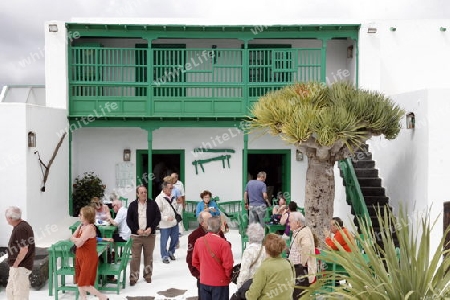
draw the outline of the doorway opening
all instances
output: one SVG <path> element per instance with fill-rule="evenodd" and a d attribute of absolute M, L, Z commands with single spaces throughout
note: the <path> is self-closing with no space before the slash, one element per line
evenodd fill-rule
<path fill-rule="evenodd" d="M 165 176 L 169 176 L 174 172 L 179 174 L 179 180 L 184 183 L 184 150 L 152 150 L 152 164 L 151 168 L 152 172 L 151 176 L 148 176 L 149 165 L 148 158 L 148 154 L 147 150 L 137 150 L 137 168 L 136 172 L 137 176 L 136 181 L 137 185 L 142 184 L 146 186 L 149 191 L 149 184 L 151 184 L 151 189 L 152 193 L 147 195 L 153 199 L 161 192 L 161 185 Z"/>
<path fill-rule="evenodd" d="M 284 193 L 288 201 L 290 200 L 290 193 L 291 187 L 290 180 L 291 150 L 248 150 L 247 168 L 248 172 L 247 177 L 247 181 L 257 178 L 257 172 L 264 171 L 267 175 L 265 183 L 266 183 L 268 196 L 270 200 L 277 197 L 278 193 Z"/>

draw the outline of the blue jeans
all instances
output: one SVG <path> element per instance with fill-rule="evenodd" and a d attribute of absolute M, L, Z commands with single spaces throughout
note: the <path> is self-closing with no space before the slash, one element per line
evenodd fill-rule
<path fill-rule="evenodd" d="M 202 300 L 228 300 L 229 298 L 229 286 L 211 286 L 200 283 L 200 295 Z"/>
<path fill-rule="evenodd" d="M 176 246 L 179 240 L 179 229 L 178 224 L 170 228 L 160 228 L 160 250 L 162 259 L 167 258 L 169 257 L 169 253 L 174 254 Z M 170 236 L 170 243 L 168 251 L 167 249 L 167 243 Z"/>

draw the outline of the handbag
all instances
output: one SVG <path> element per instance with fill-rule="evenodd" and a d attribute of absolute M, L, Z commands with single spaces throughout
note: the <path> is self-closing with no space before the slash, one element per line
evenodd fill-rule
<path fill-rule="evenodd" d="M 231 282 L 237 284 L 237 280 L 239 276 L 241 267 L 241 263 L 239 263 L 234 266 L 233 266 L 231 278 Z M 262 252 L 262 246 L 263 248 L 262 244 L 261 247 L 257 257 L 251 264 L 249 268 L 250 270 L 258 260 Z"/>
<path fill-rule="evenodd" d="M 163 197 L 166 199 L 170 206 L 173 210 L 175 214 L 175 218 L 178 224 L 179 223 L 183 220 L 183 219 L 181 215 L 177 213 L 175 209 L 172 205 L 170 200 L 166 197 Z"/>
<path fill-rule="evenodd" d="M 71 246 L 70 251 L 70 253 L 73 253 L 71 254 L 76 255 L 77 246 L 74 244 L 75 245 Z"/>

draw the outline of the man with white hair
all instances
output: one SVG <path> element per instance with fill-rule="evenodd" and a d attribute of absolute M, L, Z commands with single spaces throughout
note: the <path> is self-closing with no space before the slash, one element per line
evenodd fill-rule
<path fill-rule="evenodd" d="M 126 222 L 127 214 L 127 208 L 123 207 L 123 204 L 121 200 L 115 199 L 112 203 L 113 208 L 116 215 L 114 219 L 112 218 L 109 219 L 109 222 L 113 225 L 118 227 L 117 233 L 114 233 L 113 236 L 114 242 L 125 242 L 129 240 L 131 233 L 131 231 Z"/>
<path fill-rule="evenodd" d="M 199 227 L 192 232 L 188 237 L 188 247 L 187 252 L 186 261 L 188 265 L 188 268 L 193 276 L 197 279 L 198 300 L 201 300 L 200 289 L 200 270 L 196 268 L 192 265 L 192 256 L 195 244 L 198 239 L 204 236 L 208 233 L 208 219 L 212 217 L 211 213 L 206 211 L 202 211 L 198 217 Z M 225 240 L 226 239 L 222 231 L 219 231 L 219 236 Z"/>
<path fill-rule="evenodd" d="M 316 258 L 314 257 L 315 251 L 314 237 L 310 228 L 306 224 L 305 216 L 299 212 L 295 211 L 290 213 L 289 220 L 290 228 L 292 232 L 292 237 L 290 247 L 289 259 L 294 266 L 296 275 L 295 286 L 298 287 L 309 287 L 312 282 L 314 282 L 316 271 L 317 273 L 317 267 Z M 303 291 L 301 288 L 295 288 L 293 294 L 293 299 L 299 299 Z"/>
<path fill-rule="evenodd" d="M 6 210 L 5 215 L 6 219 L 9 225 L 13 226 L 12 233 L 8 245 L 8 254 L 9 274 L 8 283 L 6 289 L 7 299 L 11 300 L 28 299 L 30 286 L 29 276 L 33 268 L 35 253 L 35 248 L 34 233 L 32 227 L 25 221 L 21 219 L 21 211 L 19 207 L 11 206 Z"/>

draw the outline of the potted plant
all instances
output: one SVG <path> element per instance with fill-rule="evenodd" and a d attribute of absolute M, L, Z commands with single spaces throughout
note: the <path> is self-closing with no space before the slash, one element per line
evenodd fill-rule
<path fill-rule="evenodd" d="M 102 182 L 100 178 L 92 172 L 86 172 L 81 175 L 77 176 L 74 181 L 73 187 L 74 187 L 72 195 L 73 205 L 73 216 L 78 216 L 80 209 L 84 206 L 88 205 L 93 197 L 103 198 L 106 186 Z"/>

